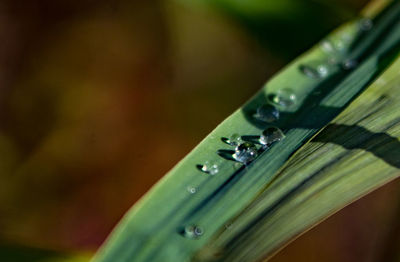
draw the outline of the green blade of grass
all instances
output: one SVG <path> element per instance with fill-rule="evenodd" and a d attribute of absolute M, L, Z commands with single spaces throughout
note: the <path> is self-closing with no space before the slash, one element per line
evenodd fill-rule
<path fill-rule="evenodd" d="M 374 27 L 367 32 L 359 30 L 359 21 L 351 22 L 328 37 L 329 43 L 341 43 L 348 47 L 333 54 L 326 52 L 318 45 L 289 65 L 267 83 L 261 91 L 240 109 L 223 122 L 171 171 L 127 214 L 95 257 L 95 262 L 170 261 L 186 261 L 192 258 L 194 254 L 204 260 L 214 259 L 214 253 L 206 250 L 230 250 L 224 254 L 228 261 L 240 253 L 247 254 L 248 246 L 238 244 L 242 236 L 260 239 L 265 236 L 264 231 L 254 232 L 252 226 L 257 224 L 258 213 L 269 208 L 268 203 L 256 208 L 247 214 L 242 211 L 260 202 L 260 192 L 265 192 L 284 176 L 278 172 L 295 152 L 301 150 L 312 137 L 339 114 L 385 70 L 398 55 L 400 39 L 400 23 L 396 18 L 400 16 L 400 2 L 394 1 L 373 19 Z M 297 98 L 295 104 L 290 107 L 279 106 L 281 117 L 275 124 L 284 131 L 286 138 L 282 141 L 273 145 L 267 150 L 260 150 L 260 155 L 250 164 L 239 167 L 231 160 L 221 157 L 221 150 L 233 150 L 232 146 L 222 143 L 221 138 L 237 133 L 243 136 L 257 136 L 269 125 L 255 120 L 253 115 L 258 107 L 265 104 L 271 96 L 286 88 L 290 88 Z M 327 64 L 330 75 L 321 79 L 306 76 L 299 68 L 314 61 Z M 218 164 L 219 172 L 213 176 L 201 172 L 196 166 L 211 160 Z M 196 225 L 205 231 L 199 238 L 185 238 L 181 233 L 187 225 Z M 238 219 L 238 230 L 224 230 L 226 225 L 239 214 L 243 214 Z M 259 258 L 271 250 L 264 246 L 243 262 Z M 342 65 L 348 58 L 355 62 L 357 66 L 348 70 L 343 70 Z M 286 238 L 292 237 L 295 230 L 289 232 L 283 227 L 281 233 L 287 232 Z M 276 238 L 274 249 L 283 242 L 281 238 Z M 333 64 L 326 63 L 332 58 L 338 60 Z M 289 184 L 279 190 L 290 189 Z M 355 179 L 353 187 L 359 186 Z M 204 253 L 213 255 L 204 258 Z"/>
<path fill-rule="evenodd" d="M 262 191 L 255 201 L 234 220 L 234 225 L 228 230 L 224 230 L 209 246 L 214 250 L 225 250 L 224 257 L 219 259 L 223 261 L 258 261 L 263 257 L 271 255 L 289 240 L 297 236 L 331 214 L 376 188 L 400 176 L 400 111 L 398 107 L 400 103 L 400 59 L 391 67 L 342 113 L 290 159 L 280 171 L 277 178 Z"/>

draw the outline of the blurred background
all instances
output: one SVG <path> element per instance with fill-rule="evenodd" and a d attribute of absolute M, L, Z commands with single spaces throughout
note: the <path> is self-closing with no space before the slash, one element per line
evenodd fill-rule
<path fill-rule="evenodd" d="M 254 94 L 269 77 L 340 24 L 356 16 L 368 0 L 161 0 L 145 1 L 123 0 L 36 0 L 1 0 L 0 6 L 0 261 L 8 262 L 27 261 L 72 261 L 67 254 L 74 254 L 73 261 L 88 261 L 126 211 L 159 179 L 219 123 Z M 400 249 L 400 183 L 395 181 L 351 205 L 302 236 L 279 253 L 272 261 L 395 261 Z"/>

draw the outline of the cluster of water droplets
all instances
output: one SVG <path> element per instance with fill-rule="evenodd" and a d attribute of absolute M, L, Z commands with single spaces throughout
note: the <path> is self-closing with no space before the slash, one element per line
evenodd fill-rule
<path fill-rule="evenodd" d="M 227 144 L 235 147 L 232 153 L 232 160 L 235 160 L 234 168 L 237 169 L 242 165 L 247 165 L 256 159 L 260 153 L 268 149 L 272 144 L 280 141 L 286 137 L 283 131 L 277 127 L 270 125 L 279 121 L 281 114 L 280 109 L 286 109 L 291 107 L 297 103 L 297 98 L 295 92 L 289 88 L 283 88 L 269 95 L 267 103 L 259 106 L 253 116 L 254 119 L 270 126 L 263 130 L 255 141 L 245 141 L 241 135 L 235 133 L 226 138 L 221 139 Z M 298 66 L 301 73 L 310 78 L 318 80 L 327 78 L 338 66 L 345 70 L 350 70 L 356 67 L 358 63 L 356 60 L 345 57 L 346 53 L 354 38 L 351 34 L 345 32 L 340 37 L 323 40 L 320 45 L 323 52 L 327 54 L 326 60 L 318 61 L 310 61 L 305 64 Z M 204 232 L 202 228 L 196 225 L 187 225 L 181 233 L 185 238 L 196 239 L 202 236 Z M 204 164 L 198 166 L 203 173 L 213 176 L 219 173 L 219 165 L 215 162 L 205 160 Z M 358 29 L 361 33 L 371 30 L 373 26 L 372 19 L 364 18 L 358 21 Z M 189 185 L 187 189 L 190 194 L 196 194 L 197 188 Z"/>
<path fill-rule="evenodd" d="M 311 78 L 317 79 L 321 79 L 327 77 L 334 68 L 338 66 L 345 70 L 349 70 L 353 69 L 358 65 L 358 61 L 353 58 L 346 58 L 346 53 L 353 42 L 356 34 L 353 34 L 345 31 L 340 35 L 336 38 L 331 38 L 323 40 L 320 45 L 322 50 L 329 57 L 324 61 L 312 61 L 305 64 L 300 65 L 299 69 L 302 73 Z M 373 21 L 368 18 L 361 18 L 357 23 L 357 29 L 359 33 L 364 33 L 371 30 L 373 27 Z"/>
<path fill-rule="evenodd" d="M 219 172 L 219 168 L 217 164 L 215 162 L 207 161 L 202 165 L 201 170 L 201 171 L 208 174 L 213 175 L 217 174 Z"/>

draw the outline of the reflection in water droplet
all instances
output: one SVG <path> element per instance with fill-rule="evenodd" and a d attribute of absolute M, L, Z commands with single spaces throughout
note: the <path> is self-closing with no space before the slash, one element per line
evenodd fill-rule
<path fill-rule="evenodd" d="M 359 21 L 359 26 L 360 30 L 364 31 L 368 31 L 372 29 L 373 25 L 373 21 L 371 19 L 367 18 L 364 18 Z"/>
<path fill-rule="evenodd" d="M 355 68 L 357 65 L 358 64 L 356 60 L 350 59 L 346 59 L 348 60 L 345 60 L 342 64 L 343 69 L 348 70 Z"/>
<path fill-rule="evenodd" d="M 257 156 L 257 148 L 253 143 L 247 142 L 246 142 L 239 144 L 235 149 L 235 153 L 233 154 L 233 158 L 239 162 L 246 164 L 250 162 L 256 158 Z"/>
<path fill-rule="evenodd" d="M 197 192 L 197 189 L 195 187 L 189 186 L 188 185 L 187 189 L 189 193 L 193 194 Z"/>
<path fill-rule="evenodd" d="M 229 145 L 236 146 L 243 142 L 241 137 L 240 135 L 235 133 L 236 134 L 233 134 L 229 137 L 227 141 L 226 141 Z"/>
<path fill-rule="evenodd" d="M 278 120 L 280 115 L 279 110 L 275 107 L 272 105 L 266 104 L 259 107 L 258 106 L 257 112 L 253 115 L 255 119 L 256 119 L 263 122 L 270 123 L 274 122 Z"/>
<path fill-rule="evenodd" d="M 310 62 L 309 64 L 305 65 L 300 65 L 299 70 L 307 76 L 313 78 L 323 78 L 327 76 L 329 72 L 328 67 L 327 65 L 317 62 Z"/>
<path fill-rule="evenodd" d="M 285 136 L 284 134 L 279 128 L 275 127 L 269 127 L 263 131 L 261 137 L 260 135 L 260 140 L 259 140 L 261 144 L 266 146 L 270 145 L 275 142 L 282 140 Z"/>
<path fill-rule="evenodd" d="M 212 175 L 214 175 L 218 173 L 219 171 L 218 165 L 214 163 L 209 162 L 211 161 L 207 161 L 203 164 L 205 165 L 202 165 L 201 170 L 206 173 Z"/>
<path fill-rule="evenodd" d="M 277 105 L 279 105 L 283 107 L 289 107 L 295 104 L 297 99 L 296 96 L 292 90 L 290 89 L 285 88 L 285 89 L 278 90 L 277 93 L 271 95 L 269 98 L 271 102 Z"/>
<path fill-rule="evenodd" d="M 187 227 L 186 225 L 183 231 L 183 235 L 187 238 L 195 239 L 198 238 L 204 234 L 204 230 L 200 227 L 196 225 L 188 225 Z"/>

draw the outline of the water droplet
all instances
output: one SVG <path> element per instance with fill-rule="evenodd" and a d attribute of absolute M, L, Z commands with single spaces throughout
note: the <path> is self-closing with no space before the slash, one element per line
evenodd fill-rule
<path fill-rule="evenodd" d="M 356 60 L 352 59 L 349 59 L 345 60 L 342 64 L 343 69 L 348 70 L 355 68 L 357 65 L 358 64 Z"/>
<path fill-rule="evenodd" d="M 196 188 L 192 186 L 188 186 L 187 189 L 189 193 L 193 194 L 197 192 L 197 189 Z"/>
<path fill-rule="evenodd" d="M 275 127 L 269 127 L 263 131 L 261 137 L 260 135 L 260 140 L 259 140 L 261 144 L 266 146 L 270 145 L 275 142 L 282 140 L 285 136 L 284 134 L 279 128 Z"/>
<path fill-rule="evenodd" d="M 257 108 L 257 112 L 253 115 L 253 117 L 260 121 L 268 123 L 271 123 L 276 121 L 279 119 L 280 113 L 278 109 L 272 105 L 266 104 Z"/>
<path fill-rule="evenodd" d="M 368 31 L 372 29 L 373 25 L 373 21 L 371 19 L 367 18 L 364 18 L 359 21 L 359 29 L 362 31 Z"/>
<path fill-rule="evenodd" d="M 319 78 L 323 78 L 327 76 L 329 72 L 328 66 L 322 63 L 316 62 L 312 62 L 306 65 L 300 65 L 300 71 L 309 77 L 318 79 Z"/>
<path fill-rule="evenodd" d="M 323 51 L 329 54 L 334 54 L 338 52 L 343 51 L 345 47 L 345 43 L 341 40 L 343 39 L 325 39 L 327 40 L 323 40 L 320 45 Z"/>
<path fill-rule="evenodd" d="M 284 88 L 286 89 L 277 90 L 279 91 L 275 94 L 272 94 L 269 98 L 271 102 L 277 105 L 279 105 L 283 107 L 289 107 L 295 104 L 296 102 L 296 96 L 292 90 L 290 89 Z"/>
<path fill-rule="evenodd" d="M 218 173 L 219 171 L 218 165 L 209 161 L 207 161 L 203 164 L 205 165 L 202 165 L 201 170 L 206 173 L 212 175 L 214 175 Z"/>
<path fill-rule="evenodd" d="M 335 48 L 332 42 L 328 40 L 324 40 L 321 42 L 321 46 L 323 50 L 329 53 L 335 51 Z"/>
<path fill-rule="evenodd" d="M 233 134 L 229 137 L 227 141 L 226 141 L 229 145 L 236 146 L 243 142 L 241 137 L 240 135 L 235 133 L 236 134 Z"/>
<path fill-rule="evenodd" d="M 257 148 L 253 143 L 247 142 L 246 142 L 239 144 L 235 149 L 235 153 L 233 154 L 233 158 L 239 162 L 246 164 L 254 160 L 257 156 Z"/>
<path fill-rule="evenodd" d="M 187 227 L 186 225 L 183 231 L 183 235 L 187 238 L 195 239 L 200 237 L 204 234 L 204 230 L 200 227 L 196 225 L 188 225 Z"/>

